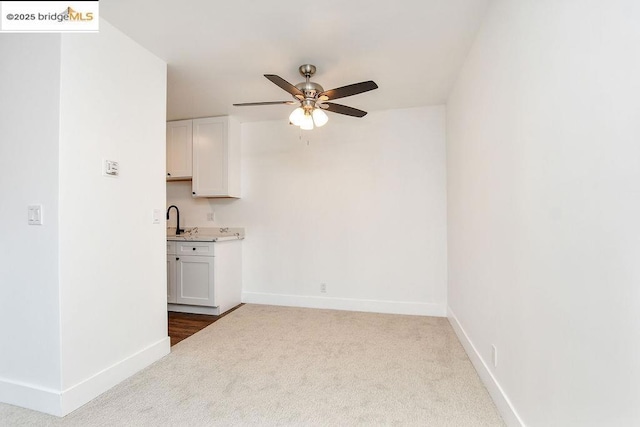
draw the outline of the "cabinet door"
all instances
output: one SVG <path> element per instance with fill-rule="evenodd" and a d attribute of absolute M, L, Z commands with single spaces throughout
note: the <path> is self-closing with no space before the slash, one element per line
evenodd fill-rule
<path fill-rule="evenodd" d="M 215 306 L 214 291 L 214 257 L 196 256 L 176 256 L 176 303 L 183 304 L 209 306 Z"/>
<path fill-rule="evenodd" d="M 228 132 L 227 117 L 211 117 L 213 118 L 193 119 L 193 197 L 202 197 L 228 196 L 228 146 L 227 142 Z"/>
<path fill-rule="evenodd" d="M 167 122 L 166 143 L 167 141 L 167 179 L 183 179 L 192 177 L 192 120 L 182 120 L 180 121 Z"/>
<path fill-rule="evenodd" d="M 176 303 L 176 254 L 171 254 L 167 256 L 167 303 Z"/>

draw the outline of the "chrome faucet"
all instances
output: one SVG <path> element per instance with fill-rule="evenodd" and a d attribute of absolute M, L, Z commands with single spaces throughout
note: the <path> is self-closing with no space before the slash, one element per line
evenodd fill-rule
<path fill-rule="evenodd" d="M 179 228 L 179 223 L 180 215 L 178 207 L 174 205 L 171 205 L 167 210 L 166 219 L 169 220 L 170 216 L 170 210 L 171 208 L 175 208 L 176 212 L 176 235 L 180 235 L 184 230 Z"/>

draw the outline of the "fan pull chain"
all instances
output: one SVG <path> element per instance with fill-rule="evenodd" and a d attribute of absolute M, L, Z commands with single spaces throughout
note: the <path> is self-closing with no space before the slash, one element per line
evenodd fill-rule
<path fill-rule="evenodd" d="M 299 141 L 302 141 L 302 137 L 303 133 L 302 129 L 297 130 L 299 131 Z M 306 139 L 306 145 L 308 146 L 310 145 L 310 141 L 308 137 Z"/>

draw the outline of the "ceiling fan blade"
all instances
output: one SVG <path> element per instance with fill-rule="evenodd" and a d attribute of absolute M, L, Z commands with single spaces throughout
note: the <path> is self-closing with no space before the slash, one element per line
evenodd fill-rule
<path fill-rule="evenodd" d="M 365 81 L 325 91 L 320 94 L 319 93 L 319 97 L 324 97 L 326 96 L 328 100 L 332 100 L 355 95 L 372 90 L 379 88 L 376 83 L 372 81 Z"/>
<path fill-rule="evenodd" d="M 268 74 L 263 75 L 272 82 L 278 86 L 292 95 L 297 97 L 304 98 L 304 93 L 293 85 L 280 77 L 276 75 Z"/>
<path fill-rule="evenodd" d="M 252 106 L 271 105 L 285 104 L 290 105 L 298 105 L 299 103 L 295 101 L 271 101 L 267 102 L 257 102 L 243 103 L 231 104 L 234 106 Z"/>
<path fill-rule="evenodd" d="M 368 112 L 351 107 L 339 104 L 329 102 L 325 102 L 320 105 L 324 109 L 331 112 L 350 116 L 357 117 L 364 117 Z"/>

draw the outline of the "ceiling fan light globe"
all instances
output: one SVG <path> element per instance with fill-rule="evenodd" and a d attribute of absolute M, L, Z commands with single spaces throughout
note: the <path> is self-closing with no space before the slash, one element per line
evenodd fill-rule
<path fill-rule="evenodd" d="M 314 123 L 311 115 L 304 115 L 304 117 L 300 125 L 300 128 L 304 130 L 312 130 L 314 127 Z"/>
<path fill-rule="evenodd" d="M 305 114 L 303 109 L 299 107 L 298 107 L 291 113 L 289 117 L 289 121 L 293 124 L 297 126 L 300 126 L 305 117 Z"/>
<path fill-rule="evenodd" d="M 328 117 L 326 113 L 317 107 L 313 112 L 312 114 L 314 123 L 316 127 L 320 127 L 324 125 L 328 122 Z"/>

